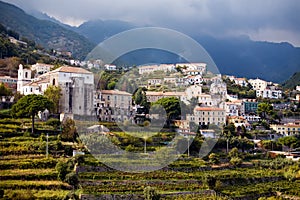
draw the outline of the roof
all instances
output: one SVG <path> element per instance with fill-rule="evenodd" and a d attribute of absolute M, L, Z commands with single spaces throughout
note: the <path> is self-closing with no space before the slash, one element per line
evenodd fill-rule
<path fill-rule="evenodd" d="M 150 91 L 146 91 L 146 95 L 149 96 L 181 96 L 185 95 L 185 92 L 158 92 Z"/>
<path fill-rule="evenodd" d="M 0 79 L 7 79 L 18 80 L 18 78 L 14 78 L 9 76 L 0 76 Z"/>
<path fill-rule="evenodd" d="M 85 69 L 78 67 L 63 66 L 61 67 L 60 67 L 52 71 L 53 72 L 59 72 L 74 73 L 88 74 L 92 74 L 93 73 Z"/>
<path fill-rule="evenodd" d="M 27 83 L 23 86 L 38 86 L 36 87 L 40 86 L 35 82 L 30 82 L 28 83 Z"/>
<path fill-rule="evenodd" d="M 224 111 L 224 109 L 216 107 L 196 107 L 195 110 L 198 111 Z"/>
<path fill-rule="evenodd" d="M 36 81 L 36 83 L 49 83 L 50 81 L 50 77 L 49 76 L 45 76 L 45 77 L 41 79 Z"/>
<path fill-rule="evenodd" d="M 103 94 L 109 94 L 114 95 L 112 94 L 119 95 L 126 95 L 131 96 L 133 95 L 125 91 L 113 90 L 101 90 L 100 92 Z"/>
<path fill-rule="evenodd" d="M 243 116 L 227 116 L 228 119 L 237 119 L 246 120 Z"/>

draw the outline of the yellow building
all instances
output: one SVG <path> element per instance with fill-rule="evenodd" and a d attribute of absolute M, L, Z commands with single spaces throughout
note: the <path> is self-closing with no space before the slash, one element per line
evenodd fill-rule
<path fill-rule="evenodd" d="M 214 124 L 219 126 L 223 124 L 225 124 L 226 119 L 225 114 L 225 110 L 217 107 L 196 107 L 194 110 L 194 114 L 192 115 L 187 115 L 187 119 L 190 121 L 192 121 L 199 125 L 207 125 Z"/>
<path fill-rule="evenodd" d="M 288 136 L 298 134 L 300 134 L 300 121 L 297 121 L 297 122 L 285 124 L 283 125 L 271 124 L 270 127 L 272 129 L 278 133 L 284 135 L 284 136 Z"/>

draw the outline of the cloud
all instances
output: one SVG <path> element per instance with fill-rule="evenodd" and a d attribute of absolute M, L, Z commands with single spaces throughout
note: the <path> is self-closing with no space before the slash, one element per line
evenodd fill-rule
<path fill-rule="evenodd" d="M 265 38 L 264 40 L 277 41 L 289 41 L 300 46 L 300 38 L 296 35 L 300 35 L 300 1 L 296 0 L 251 0 L 174 0 L 100 0 L 54 0 L 50 1 L 42 0 L 9 0 L 10 3 L 15 3 L 26 10 L 35 9 L 44 12 L 65 22 L 75 24 L 92 19 L 113 19 L 122 20 L 144 25 L 150 25 L 166 27 L 189 33 L 198 32 L 202 32 L 217 36 L 244 34 L 249 36 L 254 39 Z"/>

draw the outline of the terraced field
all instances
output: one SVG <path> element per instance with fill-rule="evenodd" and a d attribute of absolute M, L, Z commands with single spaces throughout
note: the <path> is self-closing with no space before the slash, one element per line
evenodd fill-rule
<path fill-rule="evenodd" d="M 12 130 L 0 133 L 0 195 L 5 199 L 69 199 L 72 195 L 74 198 L 89 199 L 184 199 L 253 199 L 270 197 L 292 199 L 300 199 L 300 184 L 299 163 L 293 163 L 283 160 L 248 160 L 248 164 L 240 168 L 236 168 L 225 165 L 224 167 L 212 166 L 208 162 L 198 158 L 182 158 L 160 170 L 146 173 L 132 173 L 117 171 L 106 166 L 88 154 L 74 159 L 65 152 L 71 148 L 70 144 L 61 142 L 57 136 L 53 135 L 49 137 L 49 158 L 46 157 L 46 144 L 44 136 L 32 136 L 28 133 L 20 132 L 20 127 L 16 126 L 10 126 Z M 71 185 L 64 181 L 59 180 L 62 171 L 58 171 L 57 163 L 64 164 L 72 163 L 76 160 L 76 171 L 78 179 L 78 183 Z M 287 175 L 288 170 L 295 168 L 295 176 Z M 61 149 L 65 149 L 62 154 Z"/>

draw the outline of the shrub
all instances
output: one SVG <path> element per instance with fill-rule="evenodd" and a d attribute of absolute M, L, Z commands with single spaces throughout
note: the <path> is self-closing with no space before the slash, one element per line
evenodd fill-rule
<path fill-rule="evenodd" d="M 228 155 L 230 158 L 239 157 L 239 153 L 237 148 L 235 146 L 229 153 L 229 155 Z"/>
<path fill-rule="evenodd" d="M 57 175 L 58 180 L 64 181 L 66 177 L 66 176 L 68 173 L 68 166 L 66 162 L 63 162 L 61 161 L 57 163 L 55 168 L 58 174 Z"/>
<path fill-rule="evenodd" d="M 59 128 L 61 124 L 60 120 L 59 119 L 51 118 L 44 124 L 51 126 L 56 130 L 59 129 Z"/>
<path fill-rule="evenodd" d="M 234 166 L 235 167 L 237 167 L 241 165 L 242 163 L 242 159 L 238 157 L 232 157 L 230 160 L 230 164 Z"/>
<path fill-rule="evenodd" d="M 147 200 L 159 200 L 160 198 L 160 194 L 158 194 L 155 188 L 148 186 L 146 188 L 145 187 L 143 192 L 144 194 L 144 198 Z"/>
<path fill-rule="evenodd" d="M 65 178 L 65 182 L 66 182 L 70 185 L 74 187 L 78 187 L 77 186 L 79 182 L 77 174 L 73 172 L 71 172 L 67 174 Z"/>
<path fill-rule="evenodd" d="M 216 185 L 216 181 L 217 181 L 215 177 L 210 175 L 206 175 L 205 177 L 204 175 L 203 182 L 205 185 L 208 185 L 206 186 L 210 189 L 214 189 Z"/>
<path fill-rule="evenodd" d="M 218 164 L 220 162 L 219 157 L 217 154 L 213 153 L 212 152 L 209 156 L 209 162 L 213 164 Z"/>

